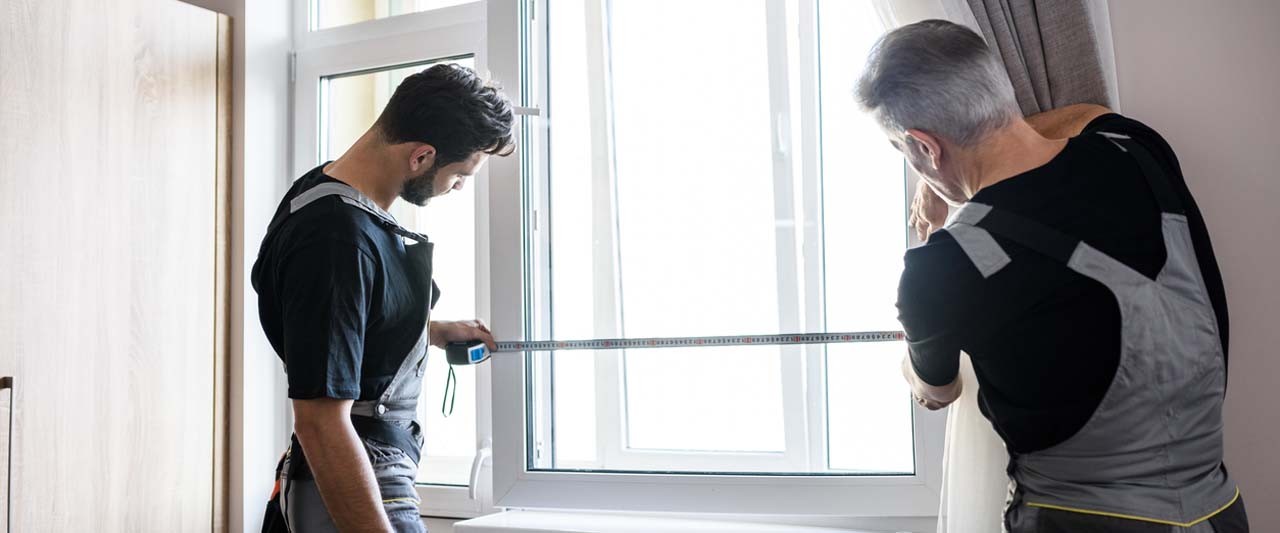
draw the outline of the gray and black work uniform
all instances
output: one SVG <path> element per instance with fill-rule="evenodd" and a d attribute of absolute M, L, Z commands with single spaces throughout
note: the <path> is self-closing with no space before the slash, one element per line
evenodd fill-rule
<path fill-rule="evenodd" d="M 422 440 L 416 409 L 428 346 L 428 316 L 440 292 L 430 277 L 432 245 L 421 235 L 405 230 L 387 213 L 356 190 L 324 174 L 322 165 L 298 179 L 281 203 L 269 227 L 251 276 L 259 298 L 259 313 L 266 335 L 285 365 L 290 399 L 353 399 L 352 424 L 364 442 L 389 519 L 399 532 L 423 531 L 415 485 Z M 277 474 L 279 496 L 268 509 L 267 523 L 297 533 L 336 531 L 295 435 Z"/>
<path fill-rule="evenodd" d="M 957 376 L 959 351 L 969 353 L 979 382 L 979 406 L 1009 448 L 1010 491 L 1004 526 L 1013 533 L 1072 531 L 1125 532 L 1247 532 L 1243 499 L 1223 464 L 1222 405 L 1226 388 L 1227 313 L 1222 281 L 1203 220 L 1185 184 L 1173 151 L 1154 131 L 1135 121 L 1113 114 L 1097 118 L 1049 163 L 981 190 L 927 244 L 907 253 L 898 304 L 915 372 L 929 385 L 949 385 Z"/>

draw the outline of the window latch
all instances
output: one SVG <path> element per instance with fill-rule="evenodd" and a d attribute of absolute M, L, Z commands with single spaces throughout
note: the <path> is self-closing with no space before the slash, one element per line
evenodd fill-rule
<path fill-rule="evenodd" d="M 481 443 L 472 462 L 468 490 L 469 499 L 474 501 L 479 499 L 479 491 L 480 475 L 484 465 L 489 462 L 492 456 L 492 441 L 489 439 L 484 439 Z"/>

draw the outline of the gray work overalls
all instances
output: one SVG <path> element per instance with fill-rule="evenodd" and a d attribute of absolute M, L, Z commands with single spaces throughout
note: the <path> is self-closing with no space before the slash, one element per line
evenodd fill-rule
<path fill-rule="evenodd" d="M 376 400 L 354 402 L 351 411 L 353 425 L 363 442 L 380 490 L 385 511 L 397 532 L 426 532 L 419 515 L 419 501 L 415 486 L 423 438 L 416 417 L 429 342 L 427 322 L 424 319 L 422 332 L 414 346 L 404 355 L 395 375 Z M 295 436 L 281 463 L 278 474 L 279 508 L 287 529 L 294 533 L 321 533 L 337 531 L 324 504 Z M 414 242 L 405 246 L 411 272 L 416 279 L 414 290 L 427 297 L 420 299 L 433 308 L 440 292 L 432 279 L 432 245 L 425 236 L 403 228 L 387 213 L 358 191 L 342 183 L 322 183 L 300 194 L 291 201 L 289 214 L 295 213 L 320 198 L 337 195 L 345 203 L 370 213 L 388 230 Z"/>
<path fill-rule="evenodd" d="M 992 237 L 993 233 L 1057 261 L 1108 288 L 1120 306 L 1122 344 L 1118 368 L 1108 391 L 1086 424 L 1068 440 L 1039 452 L 1010 455 L 1010 492 L 1005 515 L 1005 530 L 1013 533 L 1072 531 L 1142 532 L 1152 531 L 1221 532 L 1248 531 L 1238 489 L 1223 467 L 1222 408 L 1226 383 L 1224 356 L 1216 317 L 1200 272 L 1182 203 L 1147 151 L 1125 135 L 1101 134 L 1136 160 L 1160 208 L 1167 262 L 1154 280 L 1087 244 L 1032 220 L 971 201 L 950 218 L 947 229 L 985 278 L 992 276 L 1012 260 Z"/>

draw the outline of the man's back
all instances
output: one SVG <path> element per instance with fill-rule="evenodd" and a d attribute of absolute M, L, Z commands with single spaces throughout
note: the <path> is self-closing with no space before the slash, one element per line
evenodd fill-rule
<path fill-rule="evenodd" d="M 1013 453 L 1025 453 L 1049 448 L 1076 433 L 1088 420 L 1111 384 L 1120 355 L 1120 313 L 1114 296 L 1105 286 L 1066 268 L 1059 262 L 996 235 L 996 240 L 1012 259 L 1009 265 L 985 279 L 947 231 L 940 231 L 924 246 L 908 252 L 899 301 L 901 318 L 911 343 L 916 372 L 932 385 L 944 385 L 954 379 L 958 351 L 970 353 L 981 385 L 980 404 Z M 972 200 L 1027 218 L 1079 239 L 1152 278 L 1166 263 L 1160 213 L 1150 190 L 1134 160 L 1096 132 L 1105 131 L 1130 136 L 1151 152 L 1186 206 L 1197 259 L 1212 301 L 1225 353 L 1228 323 L 1221 278 L 1202 218 L 1186 188 L 1173 153 L 1158 135 L 1139 123 L 1114 114 L 1097 118 L 1050 163 L 981 190 Z"/>

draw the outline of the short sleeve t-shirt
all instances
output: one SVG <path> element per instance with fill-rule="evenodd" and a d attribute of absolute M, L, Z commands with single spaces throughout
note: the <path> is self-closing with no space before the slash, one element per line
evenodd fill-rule
<path fill-rule="evenodd" d="M 297 399 L 325 398 L 371 400 L 390 383 L 405 355 L 414 347 L 427 322 L 428 305 L 415 287 L 403 241 L 369 213 L 347 204 L 336 196 L 324 197 L 289 215 L 290 202 L 297 195 L 321 183 L 339 181 L 323 173 L 324 164 L 301 177 L 291 187 L 275 213 L 271 231 L 265 236 L 250 279 L 258 294 L 260 320 L 269 341 L 286 366 L 289 398 Z"/>
<path fill-rule="evenodd" d="M 944 229 L 931 236 L 927 244 L 908 251 L 899 291 L 899 312 L 916 372 L 927 384 L 944 385 L 956 379 L 961 349 L 971 356 L 980 387 L 979 406 L 1013 453 L 1025 453 L 1044 449 L 1066 440 L 1088 421 L 1109 387 L 1119 362 L 1121 321 L 1117 302 L 1107 288 L 1057 262 L 995 234 L 996 240 L 1013 262 L 985 280 L 951 235 Z M 1070 140 L 1064 150 L 1047 164 L 980 190 L 972 200 L 1032 219 L 1085 242 L 1153 278 L 1165 264 L 1160 211 L 1134 159 L 1097 133 L 1102 131 L 1128 135 L 1149 150 L 1184 203 L 1198 262 L 1218 321 L 1224 353 L 1228 343 L 1228 319 L 1224 287 L 1203 218 L 1184 181 L 1176 156 L 1163 138 L 1143 124 L 1113 113 L 1094 119 L 1080 135 Z"/>

